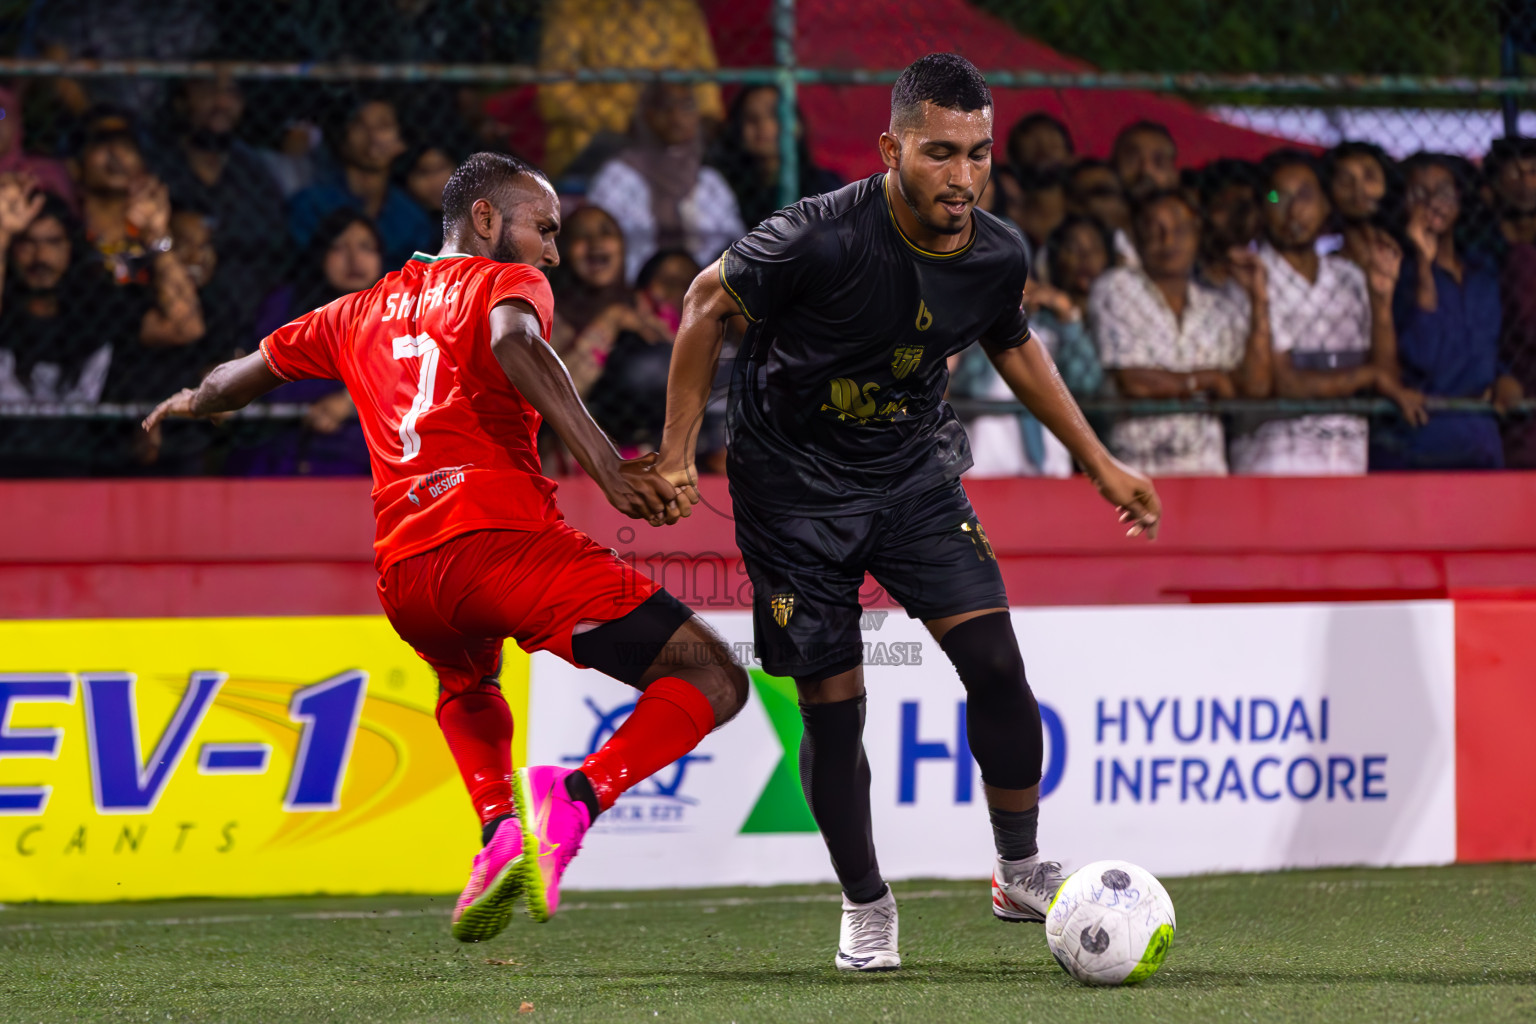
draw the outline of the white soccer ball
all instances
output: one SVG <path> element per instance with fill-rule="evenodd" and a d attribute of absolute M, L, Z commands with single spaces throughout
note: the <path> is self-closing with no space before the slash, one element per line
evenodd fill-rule
<path fill-rule="evenodd" d="M 1057 961 L 1069 974 L 1085 984 L 1107 986 L 1138 983 L 1153 975 L 1166 957 L 1176 926 L 1173 904 L 1162 884 L 1148 871 L 1125 861 L 1107 860 L 1091 863 L 1070 875 L 1058 891 L 1047 913 L 1045 929 L 1048 946 Z"/>

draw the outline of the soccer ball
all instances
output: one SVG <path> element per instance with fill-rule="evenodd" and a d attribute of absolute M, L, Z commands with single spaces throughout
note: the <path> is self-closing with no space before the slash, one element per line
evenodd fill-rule
<path fill-rule="evenodd" d="M 1084 984 L 1107 986 L 1138 983 L 1155 973 L 1167 954 L 1176 926 L 1173 904 L 1162 884 L 1148 871 L 1125 861 L 1107 860 L 1091 863 L 1066 878 L 1048 909 L 1045 927 L 1048 946 L 1061 967 Z"/>

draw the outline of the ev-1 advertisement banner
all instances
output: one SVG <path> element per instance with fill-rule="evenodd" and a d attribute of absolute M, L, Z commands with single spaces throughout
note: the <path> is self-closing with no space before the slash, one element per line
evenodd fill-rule
<path fill-rule="evenodd" d="M 1043 852 L 1070 866 L 1104 858 L 1127 859 L 1166 874 L 1341 865 L 1445 864 L 1456 858 L 1454 621 L 1451 602 L 1206 606 L 1013 610 L 1012 618 L 1044 719 L 1046 747 L 1039 834 Z M 571 885 L 597 888 L 831 881 L 827 856 L 800 793 L 797 760 L 801 728 L 792 684 L 753 670 L 753 703 L 688 757 L 624 797 L 598 824 L 571 870 Z M 982 785 L 966 739 L 965 693 L 946 657 L 921 626 L 898 612 L 864 613 L 867 720 L 864 740 L 873 778 L 871 800 L 880 865 L 888 878 L 985 876 L 991 869 L 992 847 Z M 532 666 L 530 757 L 575 765 L 617 726 L 633 705 L 634 692 L 540 654 Z M 706 615 L 744 661 L 752 656 L 750 615 Z"/>
<path fill-rule="evenodd" d="M 453 891 L 464 885 L 479 826 L 433 717 L 437 681 L 380 616 L 354 617 L 0 622 L 0 901 Z M 1450 602 L 1014 610 L 1012 616 L 1046 726 L 1041 832 L 1042 851 L 1070 866 L 1104 858 L 1127 858 L 1161 874 L 1347 864 L 1445 864 L 1456 858 L 1454 614 Z M 748 706 L 689 755 L 626 794 L 589 835 L 568 876 L 575 889 L 823 882 L 833 876 L 798 783 L 800 721 L 793 683 L 753 668 Z M 899 611 L 864 613 L 871 802 L 881 865 L 888 877 L 985 877 L 992 865 L 983 788 L 965 736 L 965 693 L 938 644 Z M 578 764 L 626 718 L 635 691 L 544 654 L 530 660 L 509 643 L 501 682 L 516 719 L 515 763 Z M 705 614 L 747 664 L 752 664 L 750 615 Z"/>
<path fill-rule="evenodd" d="M 478 825 L 434 718 L 437 683 L 429 666 L 397 638 L 384 617 L 36 621 L 0 623 L 0 900 L 88 901 L 201 895 L 246 896 L 314 893 L 449 892 L 461 887 L 477 845 Z M 516 711 L 526 700 L 527 658 L 513 646 L 507 653 L 502 685 Z"/>

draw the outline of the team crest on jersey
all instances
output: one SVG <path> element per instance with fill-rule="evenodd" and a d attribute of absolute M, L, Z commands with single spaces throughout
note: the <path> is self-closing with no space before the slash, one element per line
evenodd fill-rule
<path fill-rule="evenodd" d="M 903 346 L 895 349 L 891 366 L 894 376 L 898 379 L 902 379 L 908 376 L 920 363 L 924 350 L 924 346 Z"/>
<path fill-rule="evenodd" d="M 960 527 L 961 531 L 967 534 L 975 547 L 979 561 L 996 560 L 995 553 L 980 523 L 977 521 L 962 523 Z"/>
<path fill-rule="evenodd" d="M 772 595 L 770 599 L 770 608 L 776 623 L 782 628 L 786 628 L 788 623 L 794 612 L 796 596 L 792 591 L 788 593 Z"/>
<path fill-rule="evenodd" d="M 829 403 L 822 405 L 823 410 L 831 409 L 839 413 L 839 421 L 848 418 L 864 421 L 876 415 L 878 408 L 877 401 L 872 394 L 880 390 L 879 384 L 873 382 L 867 383 L 861 388 L 852 378 L 837 378 L 830 382 Z"/>
<path fill-rule="evenodd" d="M 920 304 L 915 323 L 916 329 L 920 332 L 928 330 L 931 326 L 933 322 L 933 315 L 926 306 L 925 301 L 920 299 Z"/>

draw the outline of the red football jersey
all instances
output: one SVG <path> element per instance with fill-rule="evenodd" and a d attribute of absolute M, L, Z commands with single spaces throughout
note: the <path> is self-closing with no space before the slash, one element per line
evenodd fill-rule
<path fill-rule="evenodd" d="M 436 546 L 457 535 L 482 528 L 531 529 L 562 517 L 554 501 L 555 483 L 542 475 L 536 440 L 541 417 L 508 380 L 491 349 L 490 311 L 497 303 L 518 298 L 533 306 L 546 340 L 552 325 L 553 297 L 545 276 L 534 267 L 463 255 L 431 256 L 420 254 L 367 291 L 350 294 L 301 317 L 265 338 L 259 347 L 269 368 L 283 380 L 331 379 L 343 382 L 357 408 L 370 453 L 377 530 L 374 544 L 378 569 Z"/>

